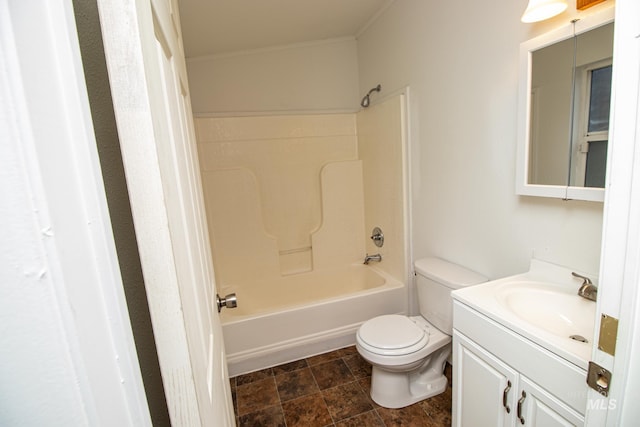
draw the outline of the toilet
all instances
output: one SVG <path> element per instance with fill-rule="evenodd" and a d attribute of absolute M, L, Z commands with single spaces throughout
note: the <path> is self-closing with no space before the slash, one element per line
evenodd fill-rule
<path fill-rule="evenodd" d="M 452 302 L 451 291 L 460 288 L 485 282 L 487 278 L 477 273 L 438 258 L 423 258 L 415 261 L 416 286 L 420 316 L 390 315 L 378 316 L 363 323 L 356 334 L 356 347 L 360 355 L 372 365 L 371 388 L 371 398 L 378 404 L 387 408 L 401 408 L 441 393 L 447 388 L 447 380 L 444 374 L 445 363 L 451 354 L 452 314 Z"/>

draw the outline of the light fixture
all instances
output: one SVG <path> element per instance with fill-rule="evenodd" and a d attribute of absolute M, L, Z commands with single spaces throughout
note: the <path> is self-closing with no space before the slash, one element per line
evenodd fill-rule
<path fill-rule="evenodd" d="M 568 7 L 567 0 L 529 0 L 527 8 L 522 16 L 521 21 L 525 23 L 529 23 L 541 21 L 557 15 L 564 11 Z"/>

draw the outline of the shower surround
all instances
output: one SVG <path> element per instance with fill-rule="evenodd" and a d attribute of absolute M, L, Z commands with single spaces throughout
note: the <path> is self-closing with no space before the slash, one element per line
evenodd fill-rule
<path fill-rule="evenodd" d="M 404 123 L 404 96 L 400 95 L 358 113 L 232 117 L 201 117 L 195 119 L 198 147 L 217 287 L 221 296 L 235 291 L 238 298 L 238 309 L 222 311 L 222 320 L 230 374 L 239 374 L 351 344 L 358 326 L 373 315 L 406 312 L 408 279 Z M 374 226 L 380 226 L 385 234 L 385 245 L 379 249 L 368 237 Z M 372 266 L 361 265 L 366 253 L 381 252 L 383 261 Z"/>

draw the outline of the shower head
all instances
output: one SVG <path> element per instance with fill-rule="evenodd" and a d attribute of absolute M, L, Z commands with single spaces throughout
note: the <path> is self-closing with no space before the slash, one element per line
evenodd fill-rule
<path fill-rule="evenodd" d="M 381 88 L 381 87 L 380 83 L 378 85 L 370 90 L 363 98 L 360 105 L 364 108 L 367 108 L 370 104 L 370 96 L 372 92 L 380 92 Z"/>

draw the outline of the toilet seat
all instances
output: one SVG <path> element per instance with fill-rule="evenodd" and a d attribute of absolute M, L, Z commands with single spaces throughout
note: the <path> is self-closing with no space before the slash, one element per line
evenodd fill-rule
<path fill-rule="evenodd" d="M 369 320 L 360 327 L 357 334 L 357 340 L 361 347 L 374 354 L 385 356 L 400 356 L 414 353 L 423 349 L 429 341 L 429 331 L 427 327 L 424 328 L 420 327 L 407 316 L 399 315 L 384 315 Z"/>

